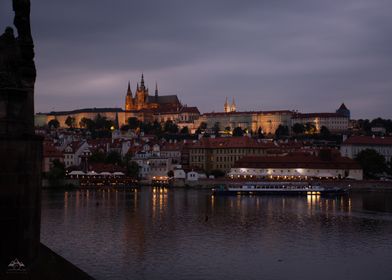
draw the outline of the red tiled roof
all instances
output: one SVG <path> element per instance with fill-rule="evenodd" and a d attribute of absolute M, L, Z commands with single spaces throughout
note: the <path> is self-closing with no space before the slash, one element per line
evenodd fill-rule
<path fill-rule="evenodd" d="M 180 113 L 189 113 L 200 114 L 200 112 L 197 107 L 182 107 L 180 111 Z"/>
<path fill-rule="evenodd" d="M 70 146 L 72 150 L 72 153 L 74 153 L 80 148 L 83 143 L 82 141 L 75 141 L 71 142 L 68 146 Z"/>
<path fill-rule="evenodd" d="M 392 145 L 392 137 L 383 137 L 363 136 L 352 136 L 347 139 L 347 140 L 343 142 L 343 145 Z"/>
<path fill-rule="evenodd" d="M 239 168 L 302 168 L 335 169 L 337 168 L 342 169 L 360 169 L 359 164 L 355 161 L 346 157 L 342 157 L 339 155 L 334 154 L 330 160 L 322 160 L 320 157 L 312 155 L 308 153 L 292 153 L 285 156 L 257 156 L 259 157 L 252 156 L 248 156 L 244 157 L 235 163 L 234 167 Z"/>
<path fill-rule="evenodd" d="M 203 115 L 209 116 L 224 115 L 245 115 L 262 114 L 266 115 L 271 114 L 293 114 L 293 112 L 288 110 L 276 110 L 274 111 L 254 111 L 232 112 L 218 112 L 204 113 Z"/>
<path fill-rule="evenodd" d="M 182 150 L 182 146 L 185 144 L 182 142 L 179 142 L 175 143 L 166 143 L 162 145 L 161 150 L 162 151 L 177 151 Z"/>
<path fill-rule="evenodd" d="M 263 148 L 276 147 L 275 143 L 269 142 L 263 142 L 256 139 L 251 138 L 247 137 L 235 137 L 225 138 L 202 138 L 197 142 L 191 144 L 189 148 Z"/>
<path fill-rule="evenodd" d="M 125 172 L 127 168 L 119 166 L 118 165 L 101 163 L 89 163 L 89 170 L 97 172 L 112 172 L 110 173 L 117 172 Z"/>
<path fill-rule="evenodd" d="M 298 113 L 293 116 L 294 119 L 309 118 L 338 118 L 336 117 L 343 118 L 348 118 L 341 115 L 342 114 L 334 113 Z"/>
<path fill-rule="evenodd" d="M 43 157 L 52 157 L 50 158 L 57 157 L 61 158 L 63 157 L 63 153 L 56 149 L 54 145 L 52 143 L 44 142 L 43 149 Z"/>

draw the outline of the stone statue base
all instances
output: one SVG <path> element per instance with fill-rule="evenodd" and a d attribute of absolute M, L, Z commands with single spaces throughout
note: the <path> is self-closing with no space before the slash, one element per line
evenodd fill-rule
<path fill-rule="evenodd" d="M 27 134 L 34 135 L 34 121 L 33 117 L 34 113 L 31 107 L 33 97 L 32 90 L 31 93 L 28 89 L 8 88 L 0 88 L 0 135 L 16 135 Z"/>
<path fill-rule="evenodd" d="M 0 135 L 0 241 L 0 279 L 2 279 L 1 275 L 9 269 L 9 264 L 16 259 L 23 263 L 27 270 L 33 265 L 39 251 L 40 243 L 40 217 L 42 154 L 42 138 L 38 136 L 32 135 L 14 136 L 10 135 Z"/>

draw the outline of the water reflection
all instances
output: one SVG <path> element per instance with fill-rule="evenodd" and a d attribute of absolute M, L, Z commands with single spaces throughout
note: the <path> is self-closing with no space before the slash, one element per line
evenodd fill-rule
<path fill-rule="evenodd" d="M 313 279 L 316 273 L 319 279 L 386 279 L 392 270 L 385 260 L 392 258 L 392 245 L 389 241 L 392 233 L 391 197 L 385 194 L 381 194 L 323 197 L 318 195 L 300 196 L 212 196 L 209 191 L 173 189 L 153 187 L 120 191 L 112 190 L 61 192 L 43 192 L 42 237 L 44 242 L 99 279 L 244 279 L 285 279 L 290 278 Z"/>

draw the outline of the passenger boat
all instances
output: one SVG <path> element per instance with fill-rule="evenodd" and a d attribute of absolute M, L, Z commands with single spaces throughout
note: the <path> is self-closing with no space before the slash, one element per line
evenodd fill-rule
<path fill-rule="evenodd" d="M 343 194 L 347 192 L 347 189 L 335 187 L 324 187 L 317 185 L 312 185 L 307 182 L 250 182 L 240 185 L 241 184 L 227 186 L 223 185 L 212 189 L 213 194 L 220 195 L 228 195 L 232 194 L 239 195 L 245 194 L 246 195 L 279 194 L 284 195 L 315 195 L 338 194 Z"/>

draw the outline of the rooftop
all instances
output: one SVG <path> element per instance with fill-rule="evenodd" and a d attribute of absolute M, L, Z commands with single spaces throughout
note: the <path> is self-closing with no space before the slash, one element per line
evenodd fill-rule
<path fill-rule="evenodd" d="M 217 138 L 201 138 L 198 142 L 190 144 L 190 148 L 262 148 L 277 147 L 273 142 L 264 142 L 260 140 L 247 137 L 221 137 Z"/>
<path fill-rule="evenodd" d="M 293 118 L 337 118 L 335 117 L 343 118 L 347 118 L 338 113 L 298 113 L 294 115 Z"/>
<path fill-rule="evenodd" d="M 352 136 L 343 142 L 343 145 L 391 145 L 392 147 L 392 137 L 385 137 L 367 136 Z"/>
<path fill-rule="evenodd" d="M 248 156 L 244 157 L 235 163 L 234 167 L 239 168 L 299 168 L 338 169 L 360 169 L 359 164 L 355 161 L 346 157 L 342 157 L 339 155 L 335 154 L 328 160 L 322 159 L 321 157 L 309 154 L 310 153 L 302 153 L 299 152 L 295 153 L 291 153 L 287 155 L 283 156 Z"/>
<path fill-rule="evenodd" d="M 285 110 L 276 110 L 274 111 L 245 111 L 239 112 L 241 111 L 229 112 L 217 112 L 205 113 L 202 115 L 209 116 L 222 116 L 229 115 L 227 116 L 234 115 L 244 115 L 263 114 L 267 115 L 270 114 L 291 114 L 295 113 L 293 111 Z"/>

